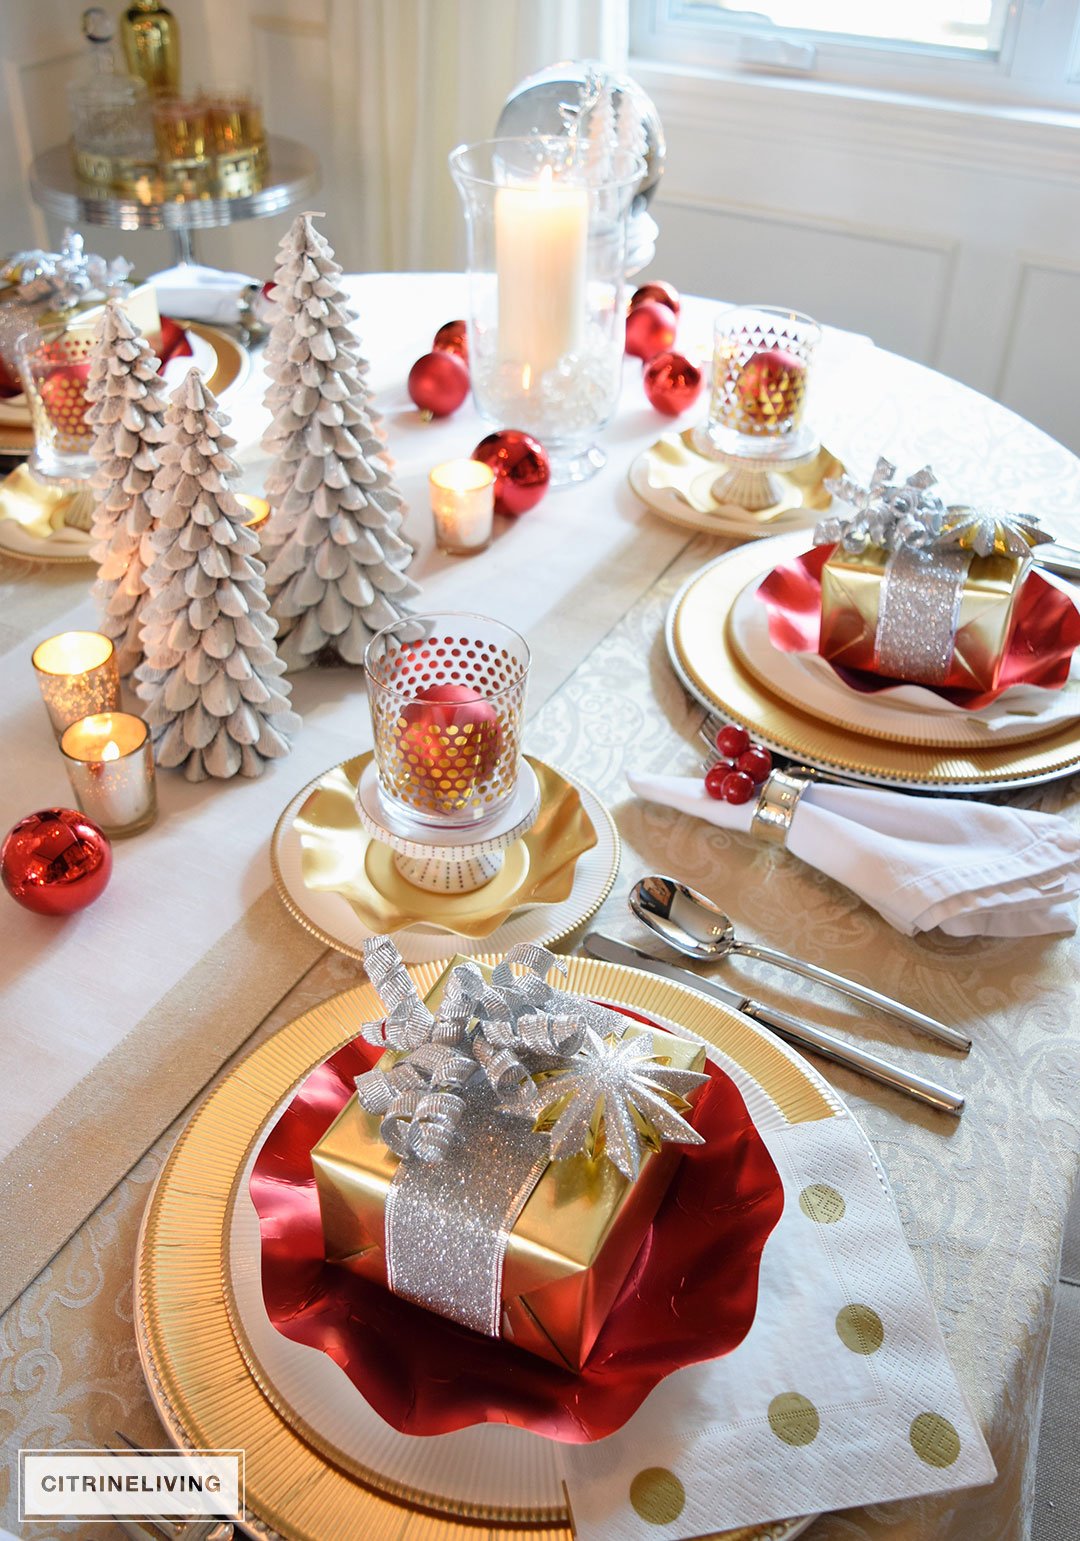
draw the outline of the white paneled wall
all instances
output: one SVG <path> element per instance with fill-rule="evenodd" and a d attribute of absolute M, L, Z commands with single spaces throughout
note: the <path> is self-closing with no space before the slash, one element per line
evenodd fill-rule
<path fill-rule="evenodd" d="M 1080 400 L 1074 384 L 1080 337 L 1080 122 L 1047 122 L 1034 115 L 838 96 L 806 85 L 689 74 L 632 61 L 631 67 L 658 104 L 667 132 L 667 172 L 654 208 L 662 230 L 653 271 L 686 288 L 742 302 L 756 300 L 795 306 L 831 323 L 868 333 L 882 345 L 946 372 L 1001 400 L 1080 452 Z"/>
<path fill-rule="evenodd" d="M 1080 125 L 1024 114 L 839 96 L 807 84 L 694 75 L 637 61 L 632 69 L 658 103 L 668 137 L 667 173 L 654 209 L 662 229 L 654 272 L 693 292 L 790 304 L 941 369 L 1004 401 L 1080 452 L 1075 353 L 1080 346 Z M 270 130 L 303 139 L 321 154 L 325 186 L 313 198 L 346 265 L 439 267 L 460 260 L 460 214 L 445 169 L 445 153 L 457 140 L 491 132 L 506 91 L 526 71 L 566 51 L 592 52 L 626 45 L 609 0 L 170 0 L 183 28 L 185 80 L 252 81 L 264 98 Z M 67 136 L 64 85 L 81 52 L 75 0 L 0 0 L 0 208 L 0 250 L 57 238 L 28 198 L 24 171 L 33 155 Z M 199 236 L 204 259 L 260 275 L 268 274 L 288 215 Z M 166 264 L 171 247 L 163 234 L 97 231 L 93 245 L 108 254 L 122 250 L 145 272 Z"/>

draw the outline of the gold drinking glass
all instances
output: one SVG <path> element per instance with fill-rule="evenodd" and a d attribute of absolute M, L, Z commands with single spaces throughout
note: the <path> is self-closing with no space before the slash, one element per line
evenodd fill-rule
<path fill-rule="evenodd" d="M 367 646 L 364 663 L 374 731 L 374 747 L 381 799 L 397 830 L 424 825 L 467 826 L 485 820 L 497 811 L 514 792 L 521 752 L 521 736 L 530 653 L 524 639 L 504 623 L 477 615 L 448 613 L 405 617 L 380 631 Z"/>
<path fill-rule="evenodd" d="M 92 714 L 113 711 L 120 706 L 120 682 L 114 646 L 111 640 L 99 633 L 88 631 L 69 631 L 45 640 L 33 651 L 32 660 L 41 693 L 55 734 L 58 739 L 72 722 Z"/>

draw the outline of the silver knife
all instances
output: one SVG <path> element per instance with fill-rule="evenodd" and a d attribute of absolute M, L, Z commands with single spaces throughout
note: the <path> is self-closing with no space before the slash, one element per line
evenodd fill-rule
<path fill-rule="evenodd" d="M 776 1008 L 763 1006 L 725 985 L 659 959 L 624 942 L 595 931 L 587 934 L 582 942 L 586 952 L 599 959 L 632 967 L 681 983 L 745 1015 L 795 1047 L 817 1054 L 941 1111 L 960 1116 L 966 1102 L 962 1095 L 883 1059 L 813 1025 L 801 1021 Z"/>

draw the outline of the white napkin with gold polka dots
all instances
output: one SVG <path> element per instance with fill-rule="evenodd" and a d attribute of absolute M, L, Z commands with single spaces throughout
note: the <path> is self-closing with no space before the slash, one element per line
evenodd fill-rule
<path fill-rule="evenodd" d="M 563 1448 L 563 1471 L 579 1541 L 679 1541 L 745 1525 L 983 1484 L 996 1476 L 993 1461 L 948 1359 L 931 1302 L 904 1237 L 883 1173 L 866 1138 L 849 1114 L 768 1129 L 754 1116 L 783 1181 L 786 1207 L 763 1253 L 757 1314 L 746 1340 L 723 1358 L 681 1369 L 664 1381 L 620 1431 L 599 1443 Z"/>

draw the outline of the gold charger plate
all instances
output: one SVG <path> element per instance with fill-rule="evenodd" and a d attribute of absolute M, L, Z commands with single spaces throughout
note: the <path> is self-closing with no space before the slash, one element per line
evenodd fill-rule
<path fill-rule="evenodd" d="M 197 322 L 179 321 L 179 325 L 198 336 L 213 349 L 216 355 L 216 366 L 206 383 L 217 397 L 239 378 L 247 362 L 245 350 L 232 338 L 212 325 Z M 28 422 L 25 426 L 0 422 L 0 454 L 29 456 L 34 444 L 33 430 Z"/>
<path fill-rule="evenodd" d="M 406 881 L 397 870 L 390 848 L 371 838 L 361 824 L 354 805 L 359 780 L 374 757 L 370 751 L 326 772 L 292 821 L 301 841 L 303 880 L 308 889 L 340 893 L 371 931 L 397 931 L 414 924 L 434 925 L 461 937 L 487 938 L 518 908 L 530 905 L 559 903 L 571 895 L 576 860 L 597 844 L 597 834 L 575 786 L 543 762 L 527 756 L 540 785 L 540 813 L 531 829 L 507 848 L 500 872 L 479 890 L 464 894 L 429 893 Z"/>
<path fill-rule="evenodd" d="M 329 946 L 362 962 L 365 937 L 392 932 L 407 962 L 422 962 L 490 948 L 503 950 L 520 941 L 556 944 L 591 918 L 608 895 L 618 869 L 621 847 L 613 818 L 595 793 L 535 756 L 527 756 L 541 786 L 541 809 L 534 829 L 508 849 L 509 862 L 492 883 L 471 895 L 437 895 L 423 892 L 399 877 L 387 852 L 363 833 L 351 795 L 371 756 L 369 752 L 331 768 L 302 789 L 281 812 L 270 843 L 271 866 L 280 899 L 299 924 Z"/>
<path fill-rule="evenodd" d="M 1054 728 L 1038 739 L 961 752 L 912 742 L 896 742 L 860 734 L 817 718 L 776 695 L 742 663 L 732 644 L 728 621 L 732 605 L 746 585 L 770 571 L 788 547 L 779 538 L 740 547 L 710 562 L 689 580 L 675 596 L 667 617 L 666 638 L 669 656 L 681 683 L 706 707 L 743 726 L 774 751 L 820 769 L 837 771 L 871 783 L 960 794 L 1035 784 L 1080 772 L 1080 725 L 1074 722 Z"/>
<path fill-rule="evenodd" d="M 720 535 L 757 538 L 777 532 L 812 527 L 831 504 L 831 495 L 824 487 L 825 479 L 843 475 L 844 465 L 823 445 L 813 458 L 786 471 L 769 467 L 786 491 L 777 503 L 754 513 L 732 503 L 720 502 L 713 496 L 711 488 L 726 466 L 700 452 L 694 443 L 696 429 L 666 434 L 634 459 L 627 477 L 633 491 L 653 512 L 682 527 Z"/>
<path fill-rule="evenodd" d="M 256 1383 L 233 1331 L 225 1292 L 227 1240 L 237 1183 L 268 1119 L 309 1071 L 355 1035 L 357 1024 L 377 1017 L 383 1008 L 367 983 L 331 999 L 289 1024 L 249 1054 L 205 1099 L 177 1141 L 155 1185 L 140 1230 L 135 1269 L 135 1327 L 140 1356 L 152 1396 L 173 1439 L 196 1448 L 243 1448 L 246 1452 L 246 1487 L 249 1518 L 290 1541 L 325 1541 L 336 1536 L 394 1537 L 396 1541 L 477 1541 L 479 1520 L 497 1537 L 551 1536 L 554 1541 L 573 1541 L 568 1510 L 497 1519 L 477 1505 L 448 1504 L 434 1493 L 384 1487 L 376 1471 L 363 1480 L 328 1462 L 274 1406 Z M 817 1121 L 840 1111 L 834 1095 L 810 1067 L 753 1024 L 684 986 L 592 959 L 569 958 L 566 988 L 664 1019 L 704 1037 L 750 1073 L 790 1123 Z M 809 1521 L 803 1518 L 723 1532 L 724 1541 L 791 1541 Z M 443 966 L 434 962 L 410 970 L 422 995 L 434 984 Z M 496 963 L 498 954 L 483 954 L 481 961 Z"/>

